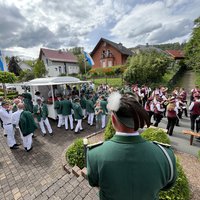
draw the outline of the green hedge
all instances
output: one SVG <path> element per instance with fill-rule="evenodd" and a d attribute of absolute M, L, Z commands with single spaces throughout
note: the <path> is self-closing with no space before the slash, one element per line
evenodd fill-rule
<path fill-rule="evenodd" d="M 73 144 L 69 146 L 68 150 L 66 152 L 66 158 L 68 162 L 71 166 L 73 166 L 77 165 L 80 169 L 84 168 L 84 163 L 85 159 L 84 152 L 84 148 L 83 139 L 77 139 Z"/>
<path fill-rule="evenodd" d="M 104 139 L 105 141 L 110 139 L 114 136 L 115 132 L 114 127 L 113 129 L 111 118 L 110 118 L 107 124 L 104 134 Z"/>

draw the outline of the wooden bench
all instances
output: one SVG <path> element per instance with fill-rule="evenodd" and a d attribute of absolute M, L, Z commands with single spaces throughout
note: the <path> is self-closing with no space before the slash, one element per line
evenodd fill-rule
<path fill-rule="evenodd" d="M 185 134 L 190 135 L 190 145 L 194 144 L 193 143 L 193 139 L 195 135 L 195 137 L 200 137 L 200 133 L 194 132 L 190 130 L 183 130 L 182 133 Z"/>

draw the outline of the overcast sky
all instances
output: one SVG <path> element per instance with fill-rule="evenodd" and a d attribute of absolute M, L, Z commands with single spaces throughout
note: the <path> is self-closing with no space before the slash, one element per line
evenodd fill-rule
<path fill-rule="evenodd" d="M 185 42 L 189 37 L 192 30 L 194 19 L 200 16 L 200 0 L 109 0 L 7 0 L 0 0 L 0 48 L 5 53 L 16 56 L 15 55 L 38 58 L 40 47 L 44 47 L 56 49 L 65 48 L 70 48 L 76 46 L 80 46 L 84 47 L 86 51 L 91 51 L 99 40 L 102 37 L 118 43 L 120 42 L 127 47 L 133 47 L 139 44 L 156 44 L 174 42 Z"/>

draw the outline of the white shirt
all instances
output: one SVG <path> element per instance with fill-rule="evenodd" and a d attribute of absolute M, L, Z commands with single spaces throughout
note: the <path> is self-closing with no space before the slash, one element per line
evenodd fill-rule
<path fill-rule="evenodd" d="M 23 110 L 22 108 L 22 110 L 18 110 L 12 114 L 11 121 L 12 119 L 12 124 L 16 125 L 17 128 L 19 125 L 20 116 Z"/>
<path fill-rule="evenodd" d="M 0 117 L 3 122 L 3 125 L 6 125 L 11 123 L 12 111 L 7 112 L 5 108 L 1 108 L 3 109 L 0 109 Z"/>
<path fill-rule="evenodd" d="M 196 102 L 200 102 L 200 100 L 195 100 L 197 101 L 193 102 L 192 101 L 189 107 L 190 112 L 193 108 L 194 106 L 194 104 Z"/>
<path fill-rule="evenodd" d="M 139 134 L 139 132 L 138 131 L 131 133 L 117 132 L 116 133 L 115 135 L 126 136 L 138 136 Z"/>

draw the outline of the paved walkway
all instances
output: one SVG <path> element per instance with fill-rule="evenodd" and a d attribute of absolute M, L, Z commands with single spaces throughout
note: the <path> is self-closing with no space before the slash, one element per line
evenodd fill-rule
<path fill-rule="evenodd" d="M 8 199 L 11 200 L 18 199 L 20 200 L 43 199 L 43 200 L 47 198 L 52 199 L 96 199 L 96 190 L 91 188 L 85 180 L 78 180 L 80 183 L 77 188 L 77 179 L 73 175 L 69 175 L 63 170 L 61 160 L 61 155 L 67 146 L 68 146 L 78 137 L 83 137 L 92 133 L 95 131 L 95 127 L 89 127 L 90 131 L 83 131 L 83 133 L 76 135 L 72 132 L 57 128 L 56 124 L 53 120 L 51 123 L 53 127 L 54 133 L 53 137 L 47 135 L 44 137 L 41 136 L 38 129 L 36 132 L 37 137 L 33 141 L 34 149 L 30 152 L 26 153 L 21 145 L 19 150 L 10 150 L 6 143 L 6 139 L 2 133 L 2 128 L 0 131 L 0 200 Z M 87 129 L 87 126 L 84 122 L 83 128 Z M 21 142 L 19 137 L 17 137 L 19 143 Z M 56 197 L 62 197 L 60 198 L 54 198 Z"/>

